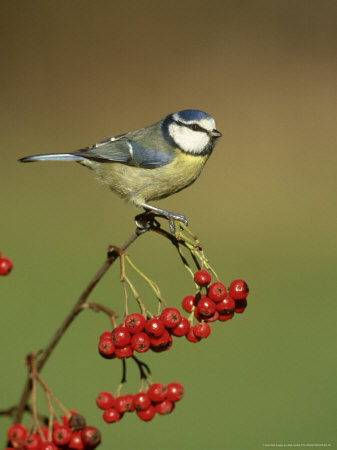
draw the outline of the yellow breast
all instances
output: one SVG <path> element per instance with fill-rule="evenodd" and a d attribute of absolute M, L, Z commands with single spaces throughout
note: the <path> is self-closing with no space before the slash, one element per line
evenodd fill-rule
<path fill-rule="evenodd" d="M 100 182 L 123 198 L 137 205 L 169 196 L 191 185 L 199 176 L 209 156 L 209 155 L 198 156 L 187 154 L 177 150 L 176 157 L 173 162 L 161 167 L 153 169 L 145 169 L 115 162 L 109 163 L 103 163 L 94 168 Z"/>

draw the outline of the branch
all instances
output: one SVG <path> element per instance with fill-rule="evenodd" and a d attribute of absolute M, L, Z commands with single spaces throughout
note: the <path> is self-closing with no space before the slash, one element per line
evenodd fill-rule
<path fill-rule="evenodd" d="M 118 253 L 108 251 L 108 257 L 101 267 L 89 283 L 80 296 L 75 304 L 42 353 L 36 365 L 36 370 L 37 372 L 41 371 L 48 358 L 63 335 L 75 318 L 83 309 L 82 307 L 94 288 L 117 258 L 119 257 Z M 28 377 L 24 389 L 17 407 L 14 419 L 14 423 L 20 423 L 30 394 L 32 382 L 31 377 Z M 137 238 L 141 234 L 145 231 L 137 229 L 119 249 L 126 250 Z"/>
<path fill-rule="evenodd" d="M 117 258 L 121 257 L 122 253 L 142 234 L 150 230 L 168 239 L 177 249 L 185 267 L 193 274 L 185 258 L 181 252 L 179 245 L 187 248 L 191 253 L 197 267 L 200 267 L 191 248 L 194 247 L 201 251 L 201 246 L 194 236 L 192 240 L 177 235 L 173 235 L 161 228 L 159 223 L 156 219 L 156 215 L 151 212 L 146 212 L 135 217 L 137 229 L 121 247 L 109 246 L 106 260 L 84 290 L 71 310 L 53 336 L 49 343 L 42 352 L 40 357 L 36 362 L 36 372 L 40 372 L 46 362 L 57 344 L 65 332 L 79 313 L 88 307 L 103 310 L 100 304 L 85 304 L 89 296 L 94 288 Z M 15 423 L 20 423 L 29 398 L 32 386 L 32 378 L 29 376 L 27 380 L 18 405 L 1 413 L 13 415 Z M 142 368 L 149 369 L 145 364 L 134 358 L 138 365 L 143 377 L 146 376 Z M 113 311 L 103 311 L 111 316 L 112 321 L 116 317 Z M 193 235 L 188 231 L 191 236 Z"/>

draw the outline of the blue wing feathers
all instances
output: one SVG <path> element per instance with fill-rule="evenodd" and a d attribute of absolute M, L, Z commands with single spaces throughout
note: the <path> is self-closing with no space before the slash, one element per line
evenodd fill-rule
<path fill-rule="evenodd" d="M 174 150 L 171 143 L 162 132 L 161 122 L 134 132 L 127 133 L 111 138 L 106 139 L 91 147 L 80 149 L 71 153 L 67 154 L 36 155 L 23 158 L 19 161 L 26 162 L 30 162 L 42 160 L 77 161 L 92 160 L 101 163 L 117 162 L 137 167 L 148 169 L 152 169 L 163 166 L 171 162 L 175 155 Z"/>
<path fill-rule="evenodd" d="M 153 169 L 167 164 L 172 160 L 173 156 L 172 150 L 167 148 L 162 142 L 156 144 L 160 150 L 154 150 L 146 147 L 138 141 L 128 138 L 128 133 L 112 140 L 111 139 L 107 139 L 92 147 L 91 147 L 73 152 L 73 154 L 91 160 L 97 161 L 102 163 L 113 162 L 120 162 L 132 166 Z"/>

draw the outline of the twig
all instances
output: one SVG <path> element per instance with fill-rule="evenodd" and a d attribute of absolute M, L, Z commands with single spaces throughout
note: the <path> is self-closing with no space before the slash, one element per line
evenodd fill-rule
<path fill-rule="evenodd" d="M 140 378 L 142 379 L 146 379 L 151 376 L 151 372 L 149 366 L 145 363 L 139 359 L 134 355 L 132 355 L 132 358 L 136 363 L 137 364 L 140 371 Z M 147 375 L 145 371 L 144 372 L 144 367 L 148 373 Z"/>
<path fill-rule="evenodd" d="M 82 309 L 91 309 L 96 312 L 104 312 L 109 318 L 112 324 L 112 328 L 116 328 L 116 318 L 118 318 L 118 314 L 117 314 L 112 310 L 106 306 L 102 304 L 93 302 L 86 302 L 82 304 Z"/>

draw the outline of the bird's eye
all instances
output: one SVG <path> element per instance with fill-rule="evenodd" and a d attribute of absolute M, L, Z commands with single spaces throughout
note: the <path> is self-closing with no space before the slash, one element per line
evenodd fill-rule
<path fill-rule="evenodd" d="M 191 127 L 193 131 L 200 131 L 202 130 L 200 126 L 196 124 L 193 124 Z"/>

